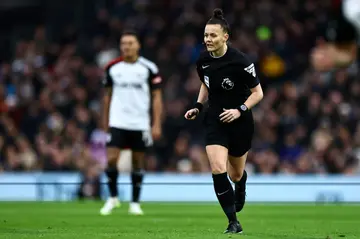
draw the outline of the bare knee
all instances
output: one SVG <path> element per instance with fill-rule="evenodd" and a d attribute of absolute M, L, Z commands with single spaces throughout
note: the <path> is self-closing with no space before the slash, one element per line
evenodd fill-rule
<path fill-rule="evenodd" d="M 216 162 L 212 162 L 211 167 L 213 175 L 214 174 L 218 174 L 225 173 L 226 171 L 226 164 L 222 162 L 218 162 L 220 161 Z"/>
<path fill-rule="evenodd" d="M 218 174 L 225 173 L 227 170 L 227 166 L 228 152 L 227 148 L 224 147 L 219 145 L 210 145 L 212 146 L 207 146 L 206 149 L 213 175 L 214 174 Z"/>
<path fill-rule="evenodd" d="M 243 175 L 243 170 L 239 170 L 241 171 L 233 171 L 229 172 L 229 176 L 231 180 L 231 181 L 235 182 L 239 182 L 241 179 Z"/>

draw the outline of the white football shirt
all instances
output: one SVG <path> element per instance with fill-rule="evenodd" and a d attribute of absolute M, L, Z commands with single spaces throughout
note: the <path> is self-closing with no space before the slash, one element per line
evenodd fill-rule
<path fill-rule="evenodd" d="M 345 0 L 343 3 L 343 13 L 348 20 L 348 21 L 352 23 L 360 37 L 360 1 L 358 0 Z"/>
<path fill-rule="evenodd" d="M 155 63 L 143 57 L 139 57 L 137 61 L 133 63 L 126 62 L 120 57 L 109 63 L 106 69 L 106 76 L 103 82 L 104 87 L 112 87 L 112 94 L 110 103 L 109 122 L 109 126 L 111 127 L 128 130 L 133 130 L 148 131 L 151 127 L 151 118 L 152 90 L 160 88 L 162 81 L 158 68 Z"/>

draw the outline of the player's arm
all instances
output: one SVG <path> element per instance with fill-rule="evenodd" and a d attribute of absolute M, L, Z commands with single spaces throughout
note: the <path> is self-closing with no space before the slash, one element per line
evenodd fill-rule
<path fill-rule="evenodd" d="M 160 88 L 153 90 L 152 93 L 153 114 L 153 125 L 158 126 L 156 127 L 161 127 L 161 123 L 163 111 L 162 94 L 162 92 Z"/>
<path fill-rule="evenodd" d="M 198 114 L 202 111 L 204 103 L 207 101 L 208 97 L 208 90 L 207 86 L 203 83 L 202 82 L 199 93 L 197 101 L 193 107 L 185 113 L 184 117 L 189 120 L 191 120 L 195 119 Z"/>
<path fill-rule="evenodd" d="M 248 109 L 250 109 L 252 108 L 260 102 L 263 98 L 263 91 L 261 86 L 260 83 L 258 85 L 250 89 L 251 91 L 251 93 L 247 100 L 244 103 Z"/>
<path fill-rule="evenodd" d="M 196 68 L 199 78 L 200 79 L 202 83 L 199 92 L 197 102 L 198 105 L 200 106 L 199 104 L 203 105 L 207 100 L 208 98 L 208 88 L 205 83 L 205 79 L 203 71 L 201 65 L 202 64 L 198 61 L 196 65 Z M 200 111 L 201 111 L 201 109 L 197 109 Z"/>
<path fill-rule="evenodd" d="M 152 130 L 152 136 L 154 140 L 158 140 L 161 136 L 162 132 L 162 119 L 163 109 L 162 92 L 161 88 L 162 84 L 162 79 L 160 75 L 159 76 L 157 67 L 153 67 L 155 68 L 151 70 L 150 77 L 150 81 L 152 92 L 152 115 L 153 119 Z"/>
<path fill-rule="evenodd" d="M 108 132 L 109 122 L 109 116 L 110 104 L 112 95 L 112 91 L 113 81 L 109 73 L 109 69 L 106 69 L 106 73 L 102 83 L 103 83 L 104 91 L 102 102 L 103 107 L 102 118 L 102 126 L 104 131 L 107 132 Z"/>
<path fill-rule="evenodd" d="M 185 113 L 184 117 L 189 120 L 191 120 L 195 119 L 198 114 L 202 111 L 203 107 L 203 106 L 208 99 L 208 93 L 209 95 L 208 88 L 204 82 L 204 75 L 201 69 L 200 63 L 198 61 L 197 64 L 196 69 L 199 77 L 202 83 L 200 87 L 200 88 L 197 101 L 193 107 Z"/>
<path fill-rule="evenodd" d="M 248 98 L 244 103 L 244 104 L 248 110 L 252 108 L 260 102 L 263 98 L 263 91 L 260 82 L 259 78 L 257 77 L 256 70 L 254 64 L 249 61 L 248 60 L 246 65 L 248 66 L 243 69 L 248 73 L 249 73 L 246 78 L 246 84 L 250 90 L 251 92 L 250 96 Z"/>
<path fill-rule="evenodd" d="M 197 101 L 198 103 L 205 104 L 208 98 L 208 89 L 204 83 L 202 83 L 200 88 Z"/>

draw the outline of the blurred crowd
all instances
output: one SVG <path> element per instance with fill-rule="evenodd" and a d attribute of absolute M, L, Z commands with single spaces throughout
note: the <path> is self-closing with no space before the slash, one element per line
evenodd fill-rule
<path fill-rule="evenodd" d="M 265 98 L 253 111 L 256 122 L 256 132 L 253 142 L 253 149 L 249 155 L 247 169 L 249 173 L 289 173 L 306 174 L 310 173 L 349 174 L 360 173 L 360 81 L 356 66 L 323 75 L 312 71 L 308 65 L 309 51 L 323 31 L 328 19 L 329 1 L 295 0 L 284 1 L 276 0 L 210 0 L 206 1 L 198 0 L 179 1 L 175 0 L 88 0 L 86 6 L 71 6 L 71 1 L 65 1 L 49 14 L 42 24 L 36 23 L 27 37 L 17 37 L 9 51 L 9 57 L 3 57 L 0 66 L 0 171 L 59 171 L 80 170 L 91 176 L 101 171 L 106 162 L 104 133 L 100 130 L 101 102 L 101 82 L 104 64 L 119 55 L 118 42 L 121 31 L 127 28 L 134 28 L 140 33 L 142 44 L 142 55 L 157 63 L 165 81 L 163 89 L 165 113 L 163 120 L 163 137 L 148 154 L 147 171 L 198 172 L 210 172 L 204 148 L 203 132 L 201 118 L 194 122 L 185 122 L 183 115 L 187 108 L 195 102 L 200 84 L 194 65 L 198 55 L 203 49 L 202 39 L 204 26 L 215 7 L 221 7 L 232 28 L 230 44 L 248 54 L 255 63 L 265 92 Z"/>

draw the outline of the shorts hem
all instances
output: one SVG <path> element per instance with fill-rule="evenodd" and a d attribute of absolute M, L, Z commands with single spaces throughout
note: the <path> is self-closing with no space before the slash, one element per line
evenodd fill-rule
<path fill-rule="evenodd" d="M 228 149 L 229 148 L 227 144 L 223 143 L 215 142 L 208 142 L 204 145 L 209 146 L 215 145 L 222 146 Z"/>
<path fill-rule="evenodd" d="M 250 152 L 251 147 L 249 148 L 248 149 L 236 152 L 230 151 L 229 149 L 228 155 L 234 157 L 241 157 L 246 154 L 249 150 Z"/>

